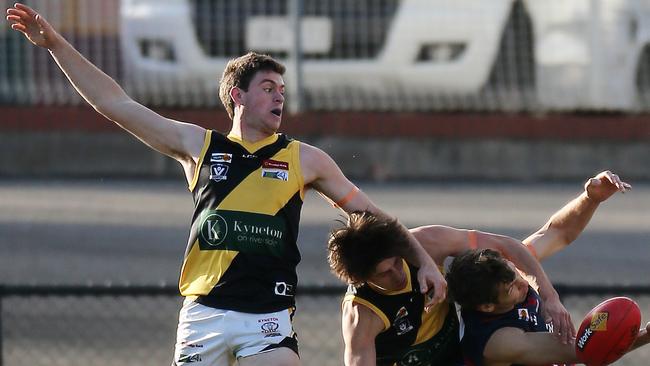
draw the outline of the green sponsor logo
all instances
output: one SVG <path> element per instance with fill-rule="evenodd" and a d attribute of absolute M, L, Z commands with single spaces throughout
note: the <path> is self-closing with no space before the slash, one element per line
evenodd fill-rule
<path fill-rule="evenodd" d="M 213 213 L 206 215 L 201 226 L 201 237 L 206 244 L 213 247 L 218 247 L 223 243 L 226 238 L 228 227 L 227 223 L 224 218 L 220 215 L 216 213 Z"/>
<path fill-rule="evenodd" d="M 235 250 L 245 253 L 280 256 L 284 254 L 284 241 L 286 234 L 285 220 L 273 216 L 235 211 L 217 210 L 208 210 L 202 213 L 198 237 L 201 250 L 211 250 L 220 249 Z"/>

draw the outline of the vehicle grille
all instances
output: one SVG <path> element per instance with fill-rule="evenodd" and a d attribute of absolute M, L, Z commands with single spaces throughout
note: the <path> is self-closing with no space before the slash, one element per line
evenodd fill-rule
<path fill-rule="evenodd" d="M 304 58 L 315 59 L 367 59 L 376 57 L 383 46 L 392 20 L 399 5 L 400 0 L 303 0 L 303 16 L 328 17 L 332 23 L 332 46 L 329 53 L 315 54 L 305 54 Z M 289 0 L 191 0 L 192 14 L 197 38 L 205 53 L 211 57 L 228 58 L 235 57 L 246 53 L 245 36 L 246 18 L 253 16 L 288 16 Z M 273 57 L 283 57 L 287 54 L 271 53 Z"/>

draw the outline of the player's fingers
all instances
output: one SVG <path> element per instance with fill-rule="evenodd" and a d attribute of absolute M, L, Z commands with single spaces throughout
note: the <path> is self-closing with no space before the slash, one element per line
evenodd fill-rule
<path fill-rule="evenodd" d="M 6 18 L 9 21 L 13 23 L 17 23 L 21 22 L 21 20 L 18 16 L 14 15 L 7 15 Z"/>
<path fill-rule="evenodd" d="M 34 16 L 37 14 L 35 10 L 28 6 L 24 4 L 20 3 L 15 3 L 14 6 L 14 8 L 25 12 L 26 13 L 30 16 Z"/>
<path fill-rule="evenodd" d="M 603 175 L 600 180 L 604 179 L 615 186 L 619 189 L 621 189 L 620 180 L 618 176 L 610 171 L 606 171 L 602 173 L 604 174 Z"/>
<path fill-rule="evenodd" d="M 22 20 L 24 21 L 28 21 L 30 18 L 28 14 L 24 11 L 17 9 L 13 8 L 9 8 L 8 10 L 7 8 L 7 14 L 11 15 L 16 16 Z"/>
<path fill-rule="evenodd" d="M 624 190 L 623 182 L 617 174 L 612 174 L 612 180 L 613 182 L 619 190 Z"/>
<path fill-rule="evenodd" d="M 23 24 L 19 23 L 15 23 L 11 25 L 11 27 L 12 29 L 23 33 L 26 34 L 27 31 L 25 26 Z"/>

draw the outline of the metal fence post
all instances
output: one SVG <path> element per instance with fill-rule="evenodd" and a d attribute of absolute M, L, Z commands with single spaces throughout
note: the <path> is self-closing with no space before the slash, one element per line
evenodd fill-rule
<path fill-rule="evenodd" d="M 291 98 L 288 105 L 290 114 L 296 114 L 302 112 L 304 107 L 303 102 L 302 62 L 302 0 L 291 0 L 289 13 L 291 28 L 293 32 L 293 43 L 291 48 L 290 57 L 292 69 L 289 94 Z"/>

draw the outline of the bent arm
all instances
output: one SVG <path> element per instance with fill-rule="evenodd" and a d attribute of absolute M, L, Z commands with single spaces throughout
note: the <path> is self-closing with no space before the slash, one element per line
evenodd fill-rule
<path fill-rule="evenodd" d="M 391 217 L 373 203 L 365 193 L 361 191 L 351 182 L 347 179 L 338 166 L 329 155 L 317 148 L 303 143 L 300 150 L 301 167 L 305 184 L 311 186 L 336 206 L 348 213 L 356 211 L 367 211 L 383 217 Z M 430 302 L 435 303 L 441 302 L 446 297 L 446 282 L 432 259 L 408 230 L 402 225 L 410 240 L 405 259 L 412 264 L 419 267 L 418 278 L 423 293 L 428 292 L 432 287 L 435 292 Z"/>
<path fill-rule="evenodd" d="M 497 250 L 514 263 L 517 267 L 528 274 L 536 277 L 541 290 L 546 293 L 542 297 L 548 298 L 555 297 L 559 298 L 545 272 L 539 263 L 520 241 L 507 236 L 479 231 L 459 229 L 440 225 L 431 225 L 415 228 L 410 230 L 428 253 L 436 262 L 440 263 L 448 256 L 456 256 L 469 249 L 481 249 L 488 248 Z"/>
<path fill-rule="evenodd" d="M 344 361 L 346 366 L 376 366 L 376 361 L 375 337 L 383 330 L 384 326 L 382 320 L 374 313 L 366 307 L 347 299 L 343 304 L 342 327 L 344 342 Z"/>
<path fill-rule="evenodd" d="M 418 227 L 411 230 L 428 253 L 440 264 L 446 256 L 455 256 L 469 249 L 479 249 L 488 248 L 500 251 L 505 257 L 509 259 L 519 268 L 528 274 L 534 276 L 539 287 L 539 293 L 545 303 L 543 310 L 547 322 L 553 322 L 555 332 L 561 334 L 565 342 L 575 335 L 575 330 L 569 313 L 561 303 L 559 296 L 540 264 L 520 241 L 507 236 L 477 231 L 471 231 L 436 225 Z"/>

